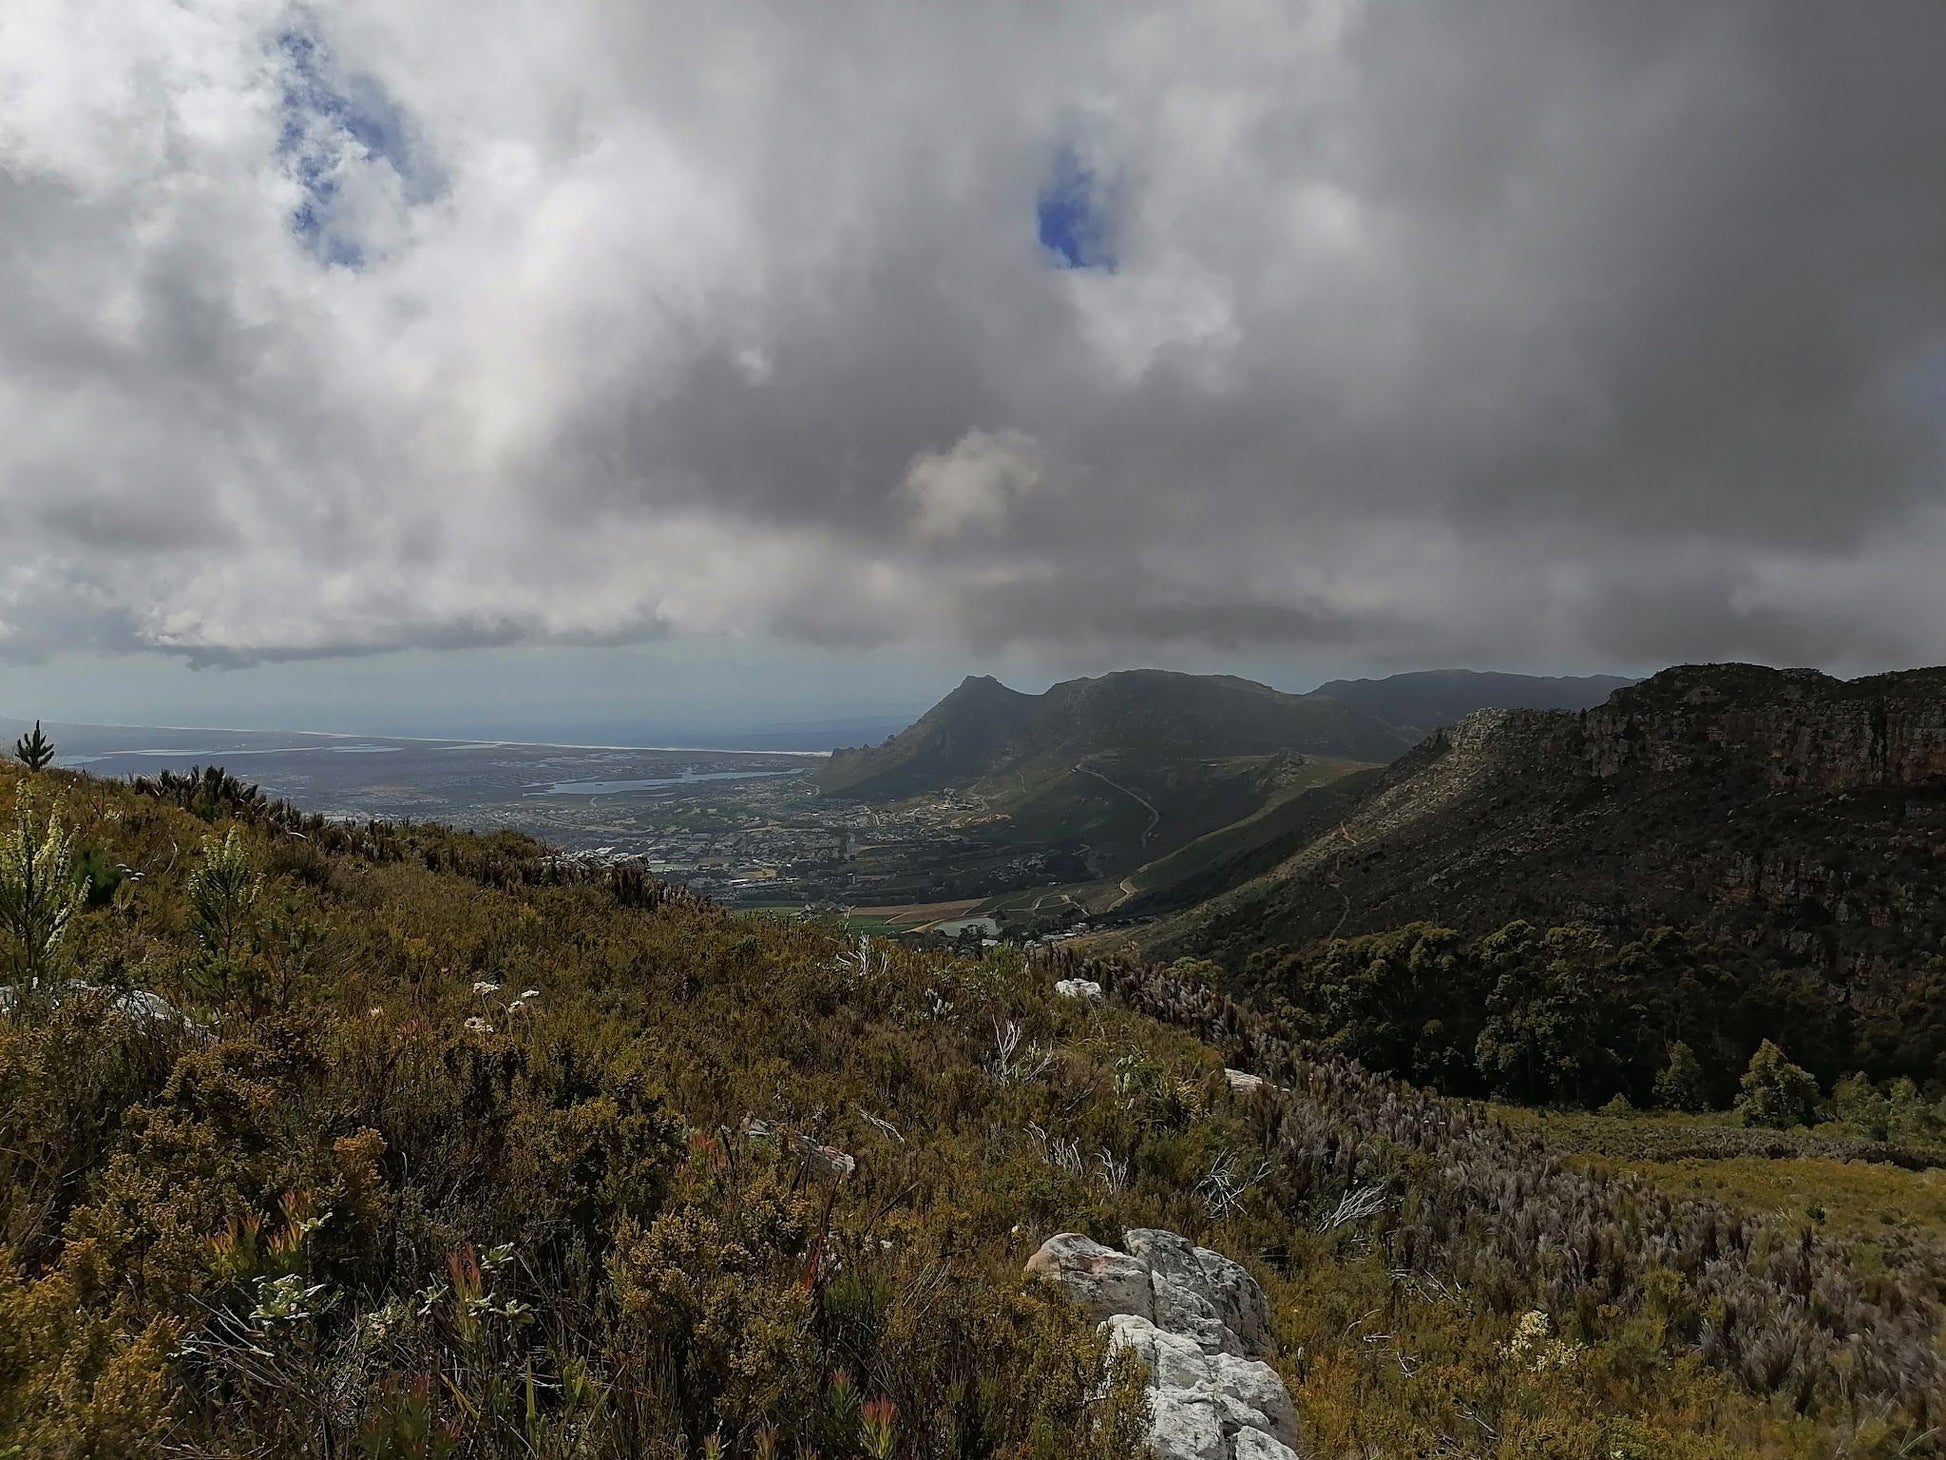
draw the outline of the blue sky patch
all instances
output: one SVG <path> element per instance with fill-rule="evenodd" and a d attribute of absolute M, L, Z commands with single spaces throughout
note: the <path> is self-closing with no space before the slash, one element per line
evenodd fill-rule
<path fill-rule="evenodd" d="M 1039 242 L 1062 268 L 1113 271 L 1117 268 L 1112 212 L 1106 184 L 1097 171 L 1088 164 L 1072 144 L 1063 143 L 1056 155 L 1051 173 L 1038 196 L 1036 209 Z"/>
<path fill-rule="evenodd" d="M 289 220 L 292 232 L 321 263 L 359 270 L 367 264 L 370 247 L 355 207 L 349 206 L 351 186 L 382 170 L 397 177 L 396 193 L 407 205 L 426 202 L 440 191 L 439 175 L 414 138 L 407 117 L 370 77 L 340 74 L 323 42 L 311 29 L 293 28 L 279 35 L 276 46 L 283 64 L 278 154 L 303 193 Z"/>

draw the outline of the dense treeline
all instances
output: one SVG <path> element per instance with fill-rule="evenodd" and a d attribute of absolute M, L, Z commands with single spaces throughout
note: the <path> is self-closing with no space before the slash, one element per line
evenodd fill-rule
<path fill-rule="evenodd" d="M 1278 1365 L 1318 1456 L 1482 1453 L 1517 1460 L 1939 1455 L 1939 1253 L 1893 1233 L 1870 1264 L 1792 1227 L 1566 1170 L 1531 1137 L 1293 1042 L 1278 1024 L 1168 970 L 1105 969 L 1109 1003 L 1056 997 L 1049 971 L 1006 951 L 958 959 L 733 916 L 639 878 L 581 871 L 525 841 L 418 827 L 328 825 L 274 809 L 217 772 L 135 790 L 48 771 L 0 774 L 0 798 L 28 788 L 0 848 L 0 953 L 11 993 L 0 1010 L 0 1455 L 125 1460 L 182 1456 L 569 1457 L 1108 1457 L 1132 1454 L 1140 1392 L 1073 1311 L 1021 1282 L 1022 1261 L 1052 1231 L 1165 1226 L 1248 1260 L 1271 1293 Z M 1233 1089 L 1226 1060 L 1287 1088 Z"/>
<path fill-rule="evenodd" d="M 1729 1107 L 1752 1056 L 1770 1039 L 1827 1085 L 1857 1071 L 1875 1080 L 1946 1081 L 1946 958 L 1913 972 L 1901 997 L 1863 1011 L 1822 977 L 1786 967 L 1734 944 L 1664 928 L 1621 943 L 1591 928 L 1514 922 L 1482 938 L 1423 923 L 1390 932 L 1256 954 L 1231 981 L 1240 994 L 1278 1013 L 1321 1047 L 1448 1093 L 1493 1096 L 1524 1103 L 1598 1105 L 1619 1096 L 1638 1106 Z"/>

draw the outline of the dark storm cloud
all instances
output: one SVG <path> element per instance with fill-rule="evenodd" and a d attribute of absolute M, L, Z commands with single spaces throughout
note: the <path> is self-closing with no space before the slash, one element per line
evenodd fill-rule
<path fill-rule="evenodd" d="M 0 21 L 0 475 L 0 647 L 23 653 L 103 638 L 204 658 L 329 654 L 412 644 L 623 641 L 665 633 L 779 633 L 822 644 L 1119 649 L 1304 645 L 1376 661 L 1766 658 L 1843 663 L 1933 657 L 1946 625 L 1946 435 L 1946 11 L 1931 2 L 1618 4 L 1581 0 L 996 8 L 691 6 L 351 4 L 311 15 L 295 58 L 292 14 L 272 3 L 117 19 L 86 56 L 55 0 L 17 0 Z M 1065 176 L 1102 189 L 1088 249 L 1046 246 L 1048 188 Z"/>

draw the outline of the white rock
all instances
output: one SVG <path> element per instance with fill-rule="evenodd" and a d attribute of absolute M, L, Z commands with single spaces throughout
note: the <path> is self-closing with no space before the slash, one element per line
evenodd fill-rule
<path fill-rule="evenodd" d="M 1213 1387 L 1220 1409 L 1238 1411 L 1235 1422 L 1269 1432 L 1285 1444 L 1295 1446 L 1299 1437 L 1295 1411 L 1286 1385 L 1277 1371 L 1265 1362 L 1220 1352 L 1208 1358 Z"/>
<path fill-rule="evenodd" d="M 1196 1259 L 1194 1246 L 1179 1234 L 1162 1229 L 1127 1229 L 1123 1235 L 1123 1245 L 1128 1252 L 1148 1264 L 1153 1271 L 1166 1276 L 1194 1292 L 1202 1293 L 1208 1284 L 1200 1264 Z"/>
<path fill-rule="evenodd" d="M 1262 1289 L 1241 1265 L 1211 1249 L 1195 1248 L 1177 1233 L 1156 1229 L 1131 1229 L 1124 1234 L 1124 1247 L 1147 1264 L 1168 1286 L 1158 1283 L 1155 1320 L 1163 1326 L 1197 1334 L 1210 1351 L 1230 1352 L 1245 1356 L 1266 1350 L 1270 1335 L 1267 1299 Z"/>
<path fill-rule="evenodd" d="M 1211 1400 L 1203 1395 L 1158 1388 L 1150 1393 L 1151 1414 L 1148 1441 L 1149 1454 L 1156 1460 L 1231 1460 L 1231 1450 L 1222 1429 L 1219 1416 Z"/>
<path fill-rule="evenodd" d="M 1210 1297 L 1198 1287 L 1187 1286 L 1176 1278 L 1159 1270 L 1154 1273 L 1155 1319 L 1159 1326 L 1194 1339 L 1205 1353 L 1229 1353 L 1241 1355 L 1247 1351 L 1241 1338 L 1218 1317 Z"/>
<path fill-rule="evenodd" d="M 1054 1284 L 1073 1302 L 1097 1322 L 1121 1313 L 1152 1319 L 1153 1299 L 1149 1266 L 1138 1258 L 1105 1246 L 1081 1234 L 1065 1233 L 1049 1238 L 1025 1265 L 1029 1275 Z"/>
<path fill-rule="evenodd" d="M 1298 1438 L 1296 1415 L 1283 1379 L 1269 1364 L 1228 1353 L 1207 1353 L 1191 1335 L 1170 1331 L 1138 1315 L 1117 1314 L 1099 1323 L 1098 1330 L 1107 1338 L 1111 1349 L 1129 1352 L 1149 1369 L 1149 1387 L 1184 1403 L 1199 1395 L 1212 1402 L 1219 1422 L 1228 1432 L 1247 1427 L 1265 1431 L 1285 1443 L 1295 1444 Z"/>
<path fill-rule="evenodd" d="M 1098 1331 L 1108 1338 L 1111 1349 L 1129 1350 L 1149 1368 L 1152 1388 L 1203 1392 L 1213 1397 L 1217 1381 L 1207 1356 L 1192 1338 L 1164 1330 L 1140 1315 L 1117 1314 L 1098 1324 Z"/>
<path fill-rule="evenodd" d="M 1104 989 L 1098 982 L 1082 979 L 1065 979 L 1055 982 L 1054 991 L 1058 996 L 1080 1000 L 1090 1003 L 1101 1003 L 1104 998 Z"/>
<path fill-rule="evenodd" d="M 112 1000 L 110 1006 L 114 1011 L 138 1023 L 187 1023 L 185 1016 L 169 1001 L 149 991 L 133 990 L 118 994 Z"/>
<path fill-rule="evenodd" d="M 1151 1460 L 1297 1460 L 1298 1423 L 1288 1389 L 1274 1368 L 1251 1355 L 1269 1345 L 1268 1303 L 1262 1289 L 1239 1263 L 1163 1229 L 1132 1229 L 1125 1233 L 1123 1253 L 1076 1234 L 1062 1234 L 1045 1242 L 1028 1263 L 1028 1273 L 1054 1283 L 1091 1316 L 1112 1350 L 1126 1352 L 1145 1366 L 1151 1418 L 1147 1447 Z"/>
<path fill-rule="evenodd" d="M 1222 1254 L 1206 1248 L 1195 1248 L 1194 1253 L 1208 1284 L 1207 1290 L 1218 1319 L 1242 1340 L 1244 1354 L 1259 1354 L 1270 1347 L 1271 1330 L 1267 1297 L 1263 1289 L 1242 1265 Z"/>
<path fill-rule="evenodd" d="M 1282 1088 L 1255 1074 L 1232 1068 L 1225 1067 L 1224 1073 L 1228 1087 L 1231 1091 L 1243 1094 L 1253 1093 L 1259 1090 L 1277 1090 Z"/>
<path fill-rule="evenodd" d="M 1219 1392 L 1210 1394 L 1226 1434 L 1234 1435 L 1245 1428 L 1269 1434 L 1273 1424 L 1269 1416 L 1229 1396 Z"/>
<path fill-rule="evenodd" d="M 1297 1451 L 1257 1429 L 1244 1429 L 1237 1432 L 1232 1441 L 1232 1455 L 1235 1460 L 1303 1460 Z"/>

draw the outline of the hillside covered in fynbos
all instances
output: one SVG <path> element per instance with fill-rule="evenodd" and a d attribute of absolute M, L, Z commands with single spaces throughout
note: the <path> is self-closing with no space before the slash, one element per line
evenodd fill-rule
<path fill-rule="evenodd" d="M 27 1457 L 887 1457 L 1115 1457 L 1140 1453 L 1166 1392 L 1159 1357 L 1171 1351 L 1161 1287 L 1106 1321 L 1028 1267 L 1041 1250 L 1144 1252 L 1144 1272 L 1223 1274 L 1224 1294 L 1262 1287 L 1262 1321 L 1225 1316 L 1291 1401 L 1258 1436 L 1308 1457 L 1853 1457 L 1938 1454 L 1941 1254 L 1917 1231 L 1858 1252 L 1794 1219 L 1766 1219 L 1564 1162 L 1480 1108 L 1418 1092 L 1292 1042 L 1287 1026 L 1231 1003 L 1185 968 L 953 958 L 727 913 L 629 871 L 572 868 L 521 838 L 307 818 L 217 773 L 123 786 L 58 772 L 7 770 L 0 882 L 0 1454 Z"/>

